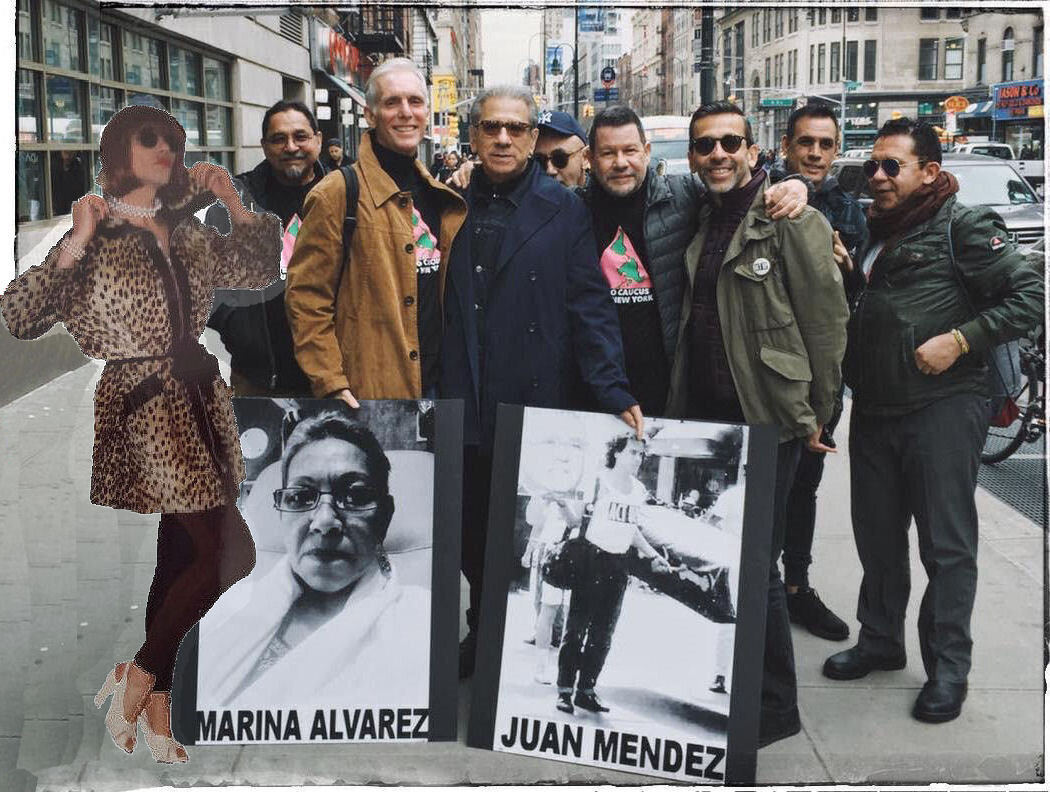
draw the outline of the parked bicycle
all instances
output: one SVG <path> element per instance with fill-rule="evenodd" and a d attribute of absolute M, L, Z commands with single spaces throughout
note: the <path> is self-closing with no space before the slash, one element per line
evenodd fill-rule
<path fill-rule="evenodd" d="M 1020 367 L 1024 382 L 1014 401 L 1019 409 L 1013 423 L 1005 427 L 990 426 L 980 460 L 987 464 L 999 463 L 1010 457 L 1024 444 L 1035 442 L 1046 433 L 1045 339 L 1041 330 L 1037 334 L 1021 340 L 1019 352 Z"/>

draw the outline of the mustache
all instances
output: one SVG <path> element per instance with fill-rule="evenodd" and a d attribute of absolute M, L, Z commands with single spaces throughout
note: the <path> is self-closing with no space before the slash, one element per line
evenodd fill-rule
<path fill-rule="evenodd" d="M 306 152 L 300 150 L 294 153 L 282 154 L 280 158 L 282 162 L 283 161 L 288 161 L 305 160 L 308 156 Z"/>

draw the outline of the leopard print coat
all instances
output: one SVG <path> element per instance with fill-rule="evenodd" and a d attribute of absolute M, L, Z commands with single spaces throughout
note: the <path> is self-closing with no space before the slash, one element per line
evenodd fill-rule
<path fill-rule="evenodd" d="M 91 502 L 141 513 L 201 511 L 232 502 L 244 471 L 230 389 L 219 376 L 216 360 L 197 343 L 210 312 L 215 287 L 262 289 L 279 275 L 281 237 L 280 220 L 272 214 L 259 214 L 224 236 L 196 220 L 191 213 L 215 199 L 194 189 L 194 199 L 179 209 L 163 208 L 170 229 L 169 260 L 163 254 L 151 232 L 111 216 L 101 221 L 83 259 L 70 270 L 58 270 L 59 245 L 52 249 L 43 263 L 18 276 L 0 299 L 0 309 L 12 335 L 24 339 L 36 338 L 61 321 L 87 356 L 108 360 L 96 389 Z"/>

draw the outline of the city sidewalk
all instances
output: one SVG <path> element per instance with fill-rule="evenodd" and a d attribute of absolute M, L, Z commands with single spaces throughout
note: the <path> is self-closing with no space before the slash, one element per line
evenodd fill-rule
<path fill-rule="evenodd" d="M 0 409 L 0 668 L 0 790 L 116 790 L 163 785 L 420 784 L 642 784 L 651 778 L 466 748 L 469 684 L 460 688 L 460 740 L 458 744 L 193 748 L 189 766 L 155 765 L 144 748 L 128 758 L 114 748 L 90 699 L 114 661 L 130 656 L 141 642 L 144 605 L 153 569 L 156 518 L 93 506 L 88 501 L 93 391 L 101 365 L 90 362 Z M 1043 653 L 1043 529 L 979 489 L 978 506 L 981 515 L 980 578 L 973 630 L 975 645 L 969 697 L 959 720 L 935 727 L 914 721 L 908 712 L 924 679 L 914 621 L 925 580 L 913 539 L 913 591 L 907 631 L 909 664 L 904 671 L 879 673 L 855 682 L 830 682 L 819 673 L 824 657 L 852 643 L 835 644 L 794 631 L 803 733 L 758 752 L 758 780 L 763 783 L 1034 783 L 1043 779 Z M 836 456 L 829 458 L 821 493 L 812 580 L 825 602 L 849 622 L 856 637 L 855 605 L 860 569 L 850 534 L 845 419 Z"/>

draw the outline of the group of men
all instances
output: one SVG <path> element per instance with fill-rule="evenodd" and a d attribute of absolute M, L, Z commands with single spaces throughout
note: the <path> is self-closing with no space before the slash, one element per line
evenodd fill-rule
<path fill-rule="evenodd" d="M 918 625 L 928 681 L 912 714 L 935 723 L 960 714 L 970 657 L 969 623 L 976 578 L 976 471 L 986 420 L 982 354 L 1039 322 L 1043 279 L 1008 242 L 1003 222 L 993 211 L 957 205 L 954 178 L 940 169 L 940 148 L 932 128 L 904 119 L 883 126 L 866 169 L 875 202 L 868 218 L 827 172 L 840 143 L 837 119 L 824 107 L 809 106 L 793 112 L 783 144 L 786 177 L 772 186 L 743 111 L 727 101 L 701 106 L 692 116 L 688 157 L 693 175 L 658 175 L 642 123 L 626 106 L 599 111 L 587 133 L 568 113 L 539 112 L 528 89 L 508 85 L 482 90 L 470 108 L 470 143 L 479 160 L 464 190 L 435 179 L 416 155 L 430 114 L 426 80 L 410 59 L 392 59 L 374 69 L 366 90 L 368 126 L 354 168 L 359 194 L 354 232 L 344 250 L 348 179 L 315 165 L 322 138 L 307 107 L 286 101 L 272 107 L 263 123 L 264 164 L 238 178 L 244 201 L 302 221 L 284 282 L 254 302 L 223 294 L 211 322 L 231 352 L 235 391 L 252 395 L 308 394 L 342 400 L 452 398 L 464 401 L 463 570 L 470 584 L 469 634 L 461 646 L 461 675 L 470 675 L 476 646 L 493 441 L 498 403 L 607 411 L 641 434 L 645 414 L 779 426 L 760 725 L 760 746 L 800 731 L 790 618 L 827 638 L 846 639 L 849 627 L 822 604 L 808 582 L 817 486 L 842 405 L 842 360 L 853 396 L 850 455 L 854 532 L 864 572 L 858 607 L 861 630 L 857 646 L 828 658 L 824 673 L 839 680 L 904 666 L 903 621 L 908 595 L 907 527 L 914 515 L 929 581 Z M 777 567 L 783 550 L 787 593 Z"/>

